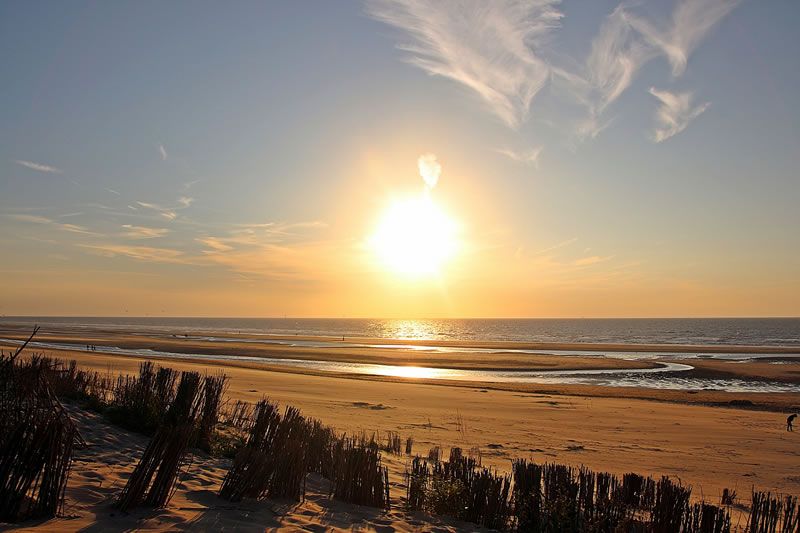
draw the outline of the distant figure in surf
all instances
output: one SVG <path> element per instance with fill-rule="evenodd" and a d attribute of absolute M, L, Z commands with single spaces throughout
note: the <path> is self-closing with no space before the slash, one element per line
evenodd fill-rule
<path fill-rule="evenodd" d="M 793 423 L 794 419 L 799 415 L 795 414 L 791 414 L 787 419 L 787 431 L 793 431 Z"/>

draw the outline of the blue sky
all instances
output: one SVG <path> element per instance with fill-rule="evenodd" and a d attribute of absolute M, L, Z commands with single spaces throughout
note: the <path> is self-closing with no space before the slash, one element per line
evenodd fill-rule
<path fill-rule="evenodd" d="M 797 32 L 800 4 L 792 1 L 491 2 L 368 1 L 364 2 L 4 2 L 0 7 L 0 221 L 0 242 L 6 255 L 0 285 L 2 314 L 155 314 L 357 316 L 603 316 L 800 315 L 799 111 L 794 102 L 800 81 Z M 417 157 L 435 153 L 444 170 L 435 197 L 462 224 L 462 252 L 436 280 L 401 282 L 373 265 L 363 245 L 390 197 L 420 189 Z"/>

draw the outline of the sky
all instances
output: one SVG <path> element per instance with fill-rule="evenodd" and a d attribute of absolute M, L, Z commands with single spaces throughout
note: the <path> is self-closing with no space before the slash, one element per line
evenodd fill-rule
<path fill-rule="evenodd" d="M 793 0 L 492 1 L 368 0 L 364 2 L 70 2 L 9 0 L 0 5 L 0 315 L 396 317 L 554 317 L 800 316 L 800 107 L 796 104 L 800 77 L 800 3 Z M 411 252 L 436 258 L 434 267 L 409 275 L 385 263 L 408 260 L 404 238 L 383 223 L 408 198 L 435 206 L 435 215 L 398 211 L 422 236 L 426 246 Z"/>

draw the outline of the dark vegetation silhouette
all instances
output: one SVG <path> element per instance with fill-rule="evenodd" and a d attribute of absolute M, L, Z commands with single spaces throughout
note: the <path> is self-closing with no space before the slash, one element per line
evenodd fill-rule
<path fill-rule="evenodd" d="M 55 516 L 61 509 L 73 454 L 73 446 L 84 444 L 72 420 L 57 398 L 47 378 L 52 362 L 46 358 L 35 357 L 22 361 L 18 357 L 38 331 L 38 326 L 20 348 L 10 355 L 0 353 L 0 520 L 8 521 Z"/>

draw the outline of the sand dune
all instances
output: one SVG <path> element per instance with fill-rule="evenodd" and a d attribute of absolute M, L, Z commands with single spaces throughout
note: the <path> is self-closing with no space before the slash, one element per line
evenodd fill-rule
<path fill-rule="evenodd" d="M 124 485 L 147 444 L 147 438 L 109 425 L 98 415 L 72 407 L 70 411 L 87 443 L 87 447 L 76 451 L 74 465 L 67 489 L 64 516 L 56 519 L 1 527 L 4 531 L 76 531 L 85 532 L 130 531 L 272 531 L 279 532 L 358 531 L 382 533 L 425 530 L 442 533 L 461 530 L 482 531 L 475 526 L 421 514 L 411 515 L 395 510 L 388 511 L 347 504 L 329 498 L 327 481 L 316 475 L 309 476 L 305 501 L 249 501 L 233 504 L 217 497 L 217 492 L 229 465 L 227 460 L 210 458 L 201 453 L 194 453 L 180 476 L 175 495 L 167 508 L 158 510 L 139 508 L 129 514 L 120 512 L 111 506 L 114 497 Z M 394 495 L 400 496 L 405 460 L 393 456 L 385 456 Z"/>

